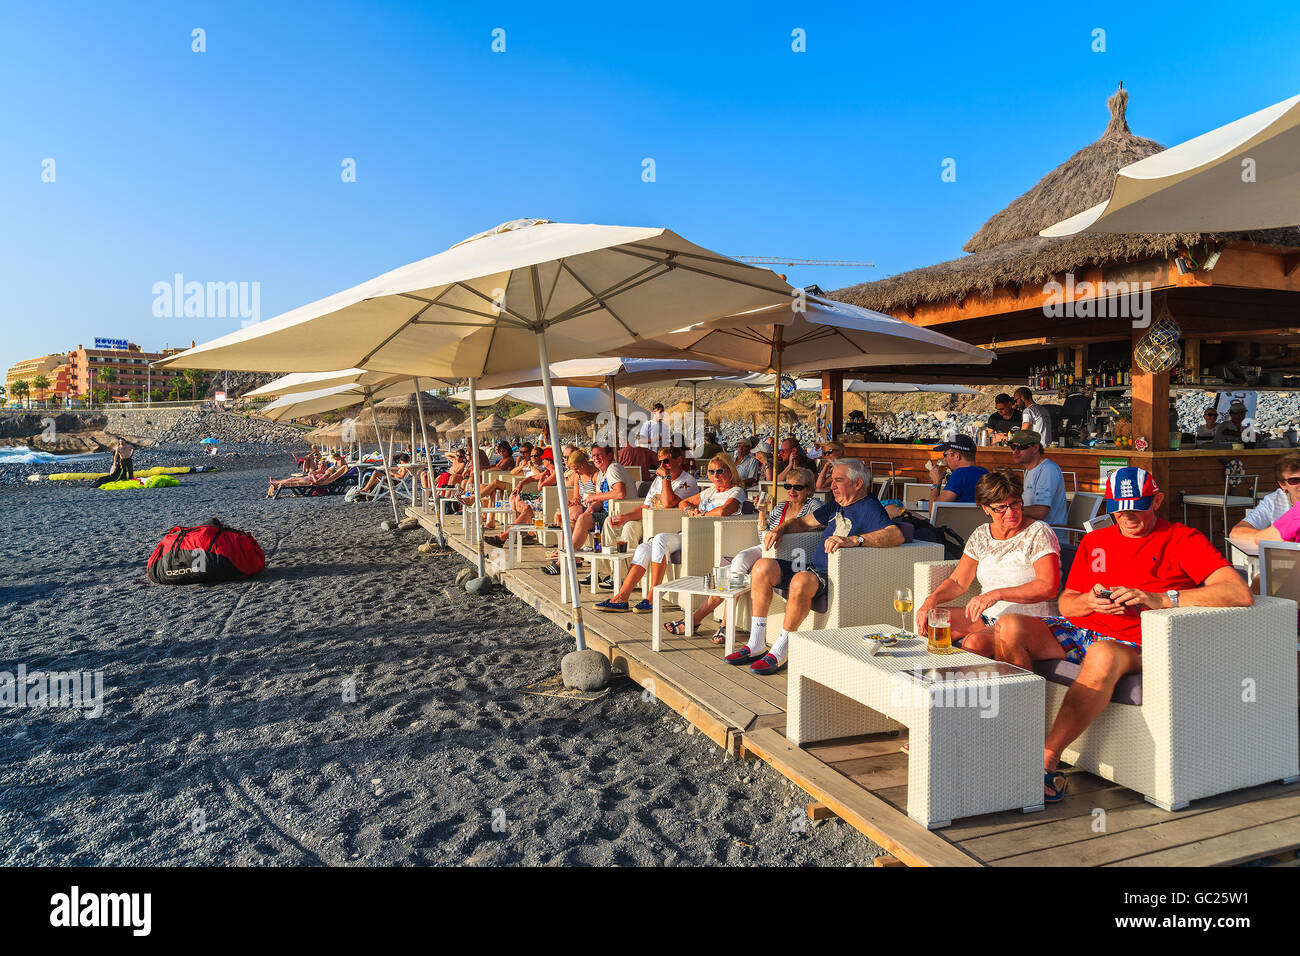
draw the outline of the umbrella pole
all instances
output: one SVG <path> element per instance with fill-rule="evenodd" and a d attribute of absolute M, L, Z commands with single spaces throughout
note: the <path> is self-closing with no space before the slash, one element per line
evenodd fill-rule
<path fill-rule="evenodd" d="M 778 500 L 777 487 L 777 481 L 779 469 L 780 418 L 781 406 L 781 387 L 783 348 L 782 327 L 777 326 L 774 345 L 776 353 L 774 395 L 776 414 L 775 418 L 776 424 L 774 433 L 771 459 L 772 465 L 772 484 L 771 503 L 774 508 Z"/>
<path fill-rule="evenodd" d="M 622 422 L 619 413 L 614 381 L 614 376 L 606 376 L 606 385 L 609 392 L 611 407 L 614 419 L 614 440 L 613 444 L 616 460 L 617 458 L 617 453 L 620 447 L 620 433 L 622 426 Z"/>
<path fill-rule="evenodd" d="M 394 492 L 389 468 L 385 466 L 384 471 L 395 523 L 399 521 L 395 496 Z M 372 395 L 368 390 L 367 395 L 367 402 L 369 406 L 377 439 L 380 443 L 381 458 L 383 449 L 376 413 Z"/>
<path fill-rule="evenodd" d="M 469 378 L 470 433 L 474 513 L 474 519 L 476 523 L 477 557 L 478 576 L 482 577 L 486 575 L 483 539 L 483 528 L 481 506 L 478 431 L 477 427 L 478 419 L 475 378 Z"/>
<path fill-rule="evenodd" d="M 690 430 L 692 446 L 692 458 L 694 449 L 697 445 L 697 436 L 696 432 L 697 424 L 697 412 L 696 408 L 697 388 L 697 382 L 692 380 L 691 387 L 692 394 L 691 401 L 691 421 Z"/>
<path fill-rule="evenodd" d="M 586 650 L 581 608 L 580 586 L 578 580 L 567 494 L 565 490 L 563 461 L 558 433 L 558 422 L 553 397 L 548 355 L 544 331 L 538 331 L 537 336 L 542 382 L 547 411 L 552 451 L 555 467 L 563 541 L 560 558 L 568 564 L 567 572 L 573 608 L 575 641 L 577 650 Z M 596 573 L 594 563 L 590 569 L 592 574 Z"/>
<path fill-rule="evenodd" d="M 431 452 L 423 409 L 418 377 L 412 379 L 415 390 L 422 442 L 424 447 L 426 462 L 426 473 L 429 484 L 428 494 L 430 500 L 434 500 L 436 527 L 435 536 L 439 547 L 445 547 L 446 543 L 441 521 L 441 510 L 436 499 L 436 486 L 432 469 Z"/>

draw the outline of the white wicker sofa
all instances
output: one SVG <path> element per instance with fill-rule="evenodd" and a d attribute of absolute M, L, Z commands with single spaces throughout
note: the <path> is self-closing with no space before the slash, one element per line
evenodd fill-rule
<path fill-rule="evenodd" d="M 1150 802 L 1166 810 L 1179 810 L 1195 799 L 1270 782 L 1294 782 L 1300 775 L 1300 729 L 1297 724 L 1296 601 L 1258 596 L 1251 608 L 1180 608 L 1142 613 L 1143 673 L 1122 679 L 1105 711 L 1062 755 L 1063 761 L 1142 794 Z M 1047 680 L 1045 735 L 1060 709 L 1078 667 L 1064 662 L 1038 662 L 1034 670 Z M 945 561 L 916 566 L 913 589 L 917 608 L 950 573 L 956 562 Z M 979 589 L 975 586 L 950 604 L 963 605 Z"/>

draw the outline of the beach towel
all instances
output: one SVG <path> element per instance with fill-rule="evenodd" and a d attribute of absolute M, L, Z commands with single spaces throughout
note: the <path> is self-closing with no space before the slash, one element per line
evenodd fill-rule
<path fill-rule="evenodd" d="M 251 534 L 224 526 L 219 519 L 215 518 L 198 527 L 175 527 L 169 530 L 150 556 L 147 565 L 148 580 L 158 584 L 186 584 L 222 581 L 254 576 L 265 569 L 265 556 L 260 546 Z"/>

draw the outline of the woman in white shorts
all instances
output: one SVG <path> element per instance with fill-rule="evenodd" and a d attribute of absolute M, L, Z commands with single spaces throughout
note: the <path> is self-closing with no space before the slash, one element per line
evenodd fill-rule
<path fill-rule="evenodd" d="M 757 523 L 761 525 L 763 532 L 772 530 L 789 521 L 813 511 L 822 502 L 813 497 L 815 478 L 811 469 L 803 468 L 792 471 L 783 487 L 787 490 L 788 498 L 780 503 L 768 514 L 758 513 Z M 762 544 L 745 549 L 729 559 L 725 555 L 722 561 L 733 570 L 747 575 L 762 556 Z M 692 630 L 698 630 L 701 624 L 722 602 L 721 598 L 709 597 L 694 611 Z M 664 627 L 671 635 L 685 635 L 685 620 L 667 622 Z M 724 644 L 725 638 L 721 629 L 713 636 L 713 643 Z"/>
<path fill-rule="evenodd" d="M 638 613 L 650 613 L 653 604 L 647 599 L 643 599 L 630 609 L 627 599 L 649 569 L 652 589 L 664 580 L 668 563 L 680 562 L 681 534 L 665 532 L 656 535 L 638 545 L 620 590 L 609 599 L 596 605 L 597 610 L 611 612 L 632 611 Z M 708 465 L 708 476 L 713 480 L 713 488 L 684 499 L 677 506 L 688 516 L 723 516 L 738 514 L 746 499 L 745 491 L 730 455 L 723 453 L 712 458 Z"/>

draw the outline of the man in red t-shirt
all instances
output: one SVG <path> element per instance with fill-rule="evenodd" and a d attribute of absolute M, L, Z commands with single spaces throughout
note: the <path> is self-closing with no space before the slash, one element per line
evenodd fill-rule
<path fill-rule="evenodd" d="M 1158 518 L 1157 512 L 1164 498 L 1149 473 L 1138 467 L 1124 467 L 1113 472 L 1106 481 L 1106 506 L 1116 525 L 1084 534 L 1059 601 L 1060 617 L 1041 618 L 1008 613 L 999 618 L 994 630 L 995 657 L 1029 670 L 1035 660 L 1068 660 L 1081 665 L 1080 673 L 1069 690 L 1044 744 L 1045 801 L 1053 804 L 1063 798 L 1066 778 L 1056 772 L 1061 752 L 1087 728 L 1106 706 L 1119 679 L 1141 670 L 1142 612 L 1181 606 L 1246 607 L 1254 600 L 1243 579 L 1199 531 Z"/>

